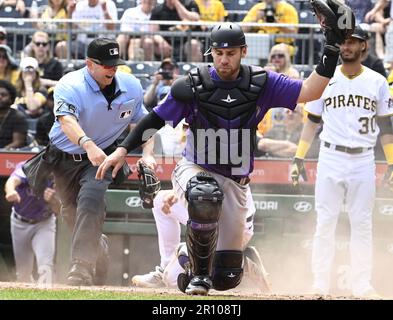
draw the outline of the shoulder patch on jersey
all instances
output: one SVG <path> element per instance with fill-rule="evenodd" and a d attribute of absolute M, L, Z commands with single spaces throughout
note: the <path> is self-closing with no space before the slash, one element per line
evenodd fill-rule
<path fill-rule="evenodd" d="M 76 112 L 76 107 L 73 105 L 61 100 L 58 100 L 56 106 L 56 112 L 63 112 L 61 111 L 69 112 L 73 114 L 77 113 Z"/>

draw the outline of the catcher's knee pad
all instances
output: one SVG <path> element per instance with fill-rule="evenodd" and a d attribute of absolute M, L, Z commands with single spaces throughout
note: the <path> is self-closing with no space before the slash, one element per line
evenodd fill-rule
<path fill-rule="evenodd" d="M 227 250 L 224 251 L 217 251 L 215 255 L 213 271 L 212 277 L 213 285 L 214 290 L 228 290 L 234 288 L 240 284 L 243 274 L 243 251 Z"/>
<path fill-rule="evenodd" d="M 188 181 L 186 189 L 186 198 L 188 202 L 188 206 L 189 218 L 192 220 L 202 224 L 209 223 L 213 223 L 218 221 L 222 208 L 223 192 L 214 177 L 205 172 L 200 172 Z"/>
<path fill-rule="evenodd" d="M 215 249 L 217 245 L 218 235 L 218 220 L 222 210 L 223 193 L 216 180 L 209 174 L 202 172 L 190 179 L 187 185 L 186 196 L 188 203 L 188 207 L 189 219 L 187 224 L 186 241 L 190 260 L 192 275 L 210 275 L 211 273 Z"/>

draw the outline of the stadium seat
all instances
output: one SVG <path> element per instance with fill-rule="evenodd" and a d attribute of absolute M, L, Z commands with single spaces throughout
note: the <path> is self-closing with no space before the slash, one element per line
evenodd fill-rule
<path fill-rule="evenodd" d="M 147 88 L 151 83 L 150 77 L 143 75 L 135 75 L 138 80 L 139 80 L 144 91 L 147 89 Z"/>
<path fill-rule="evenodd" d="M 157 66 L 156 68 L 153 64 L 144 62 L 136 62 L 127 64 L 131 69 L 133 74 L 136 76 L 144 76 L 144 77 L 153 75 L 156 70 L 157 72 Z"/>
<path fill-rule="evenodd" d="M 297 39 L 296 42 L 297 52 L 295 58 L 295 64 L 301 64 L 308 63 L 309 55 L 309 41 L 305 40 Z M 316 24 L 318 24 L 318 20 L 312 13 L 309 9 L 305 8 L 299 11 L 299 23 Z M 321 44 L 316 38 L 313 43 L 314 49 L 313 54 L 314 64 L 318 60 L 321 49 Z M 301 34 L 310 34 L 310 28 L 299 28 L 298 33 Z M 318 33 L 320 30 L 314 30 L 314 33 Z M 307 6 L 307 4 L 304 5 Z"/>
<path fill-rule="evenodd" d="M 256 1 L 244 0 L 225 0 L 223 1 L 222 1 L 226 10 L 248 10 L 257 3 Z"/>
<path fill-rule="evenodd" d="M 178 63 L 179 69 L 180 74 L 183 75 L 187 74 L 190 70 L 198 66 L 189 63 L 185 63 L 181 62 L 183 63 Z"/>

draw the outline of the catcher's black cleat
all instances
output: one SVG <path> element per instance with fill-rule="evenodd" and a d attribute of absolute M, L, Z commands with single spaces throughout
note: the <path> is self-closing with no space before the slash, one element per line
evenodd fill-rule
<path fill-rule="evenodd" d="M 209 290 L 212 288 L 212 282 L 209 276 L 205 275 L 206 276 L 194 276 L 190 281 L 190 282 L 185 290 L 185 293 L 189 295 L 207 295 Z"/>
<path fill-rule="evenodd" d="M 186 293 L 186 289 L 190 282 L 191 278 L 187 273 L 180 273 L 178 276 L 177 281 L 177 285 L 180 291 L 184 293 Z"/>
<path fill-rule="evenodd" d="M 89 286 L 93 285 L 93 268 L 87 263 L 77 260 L 79 261 L 74 261 L 68 274 L 67 279 L 67 284 L 71 286 Z"/>

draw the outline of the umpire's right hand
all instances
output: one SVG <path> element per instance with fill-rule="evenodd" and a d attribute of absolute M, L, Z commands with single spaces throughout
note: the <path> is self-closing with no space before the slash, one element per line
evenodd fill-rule
<path fill-rule="evenodd" d="M 298 158 L 294 158 L 292 162 L 290 173 L 291 173 L 292 183 L 295 187 L 299 185 L 299 177 L 302 176 L 303 180 L 306 181 L 307 181 L 307 176 L 306 171 L 304 165 L 304 159 Z"/>
<path fill-rule="evenodd" d="M 125 161 L 125 158 L 127 154 L 127 150 L 126 149 L 122 147 L 118 147 L 113 153 L 106 157 L 106 159 L 100 164 L 96 174 L 96 179 L 99 180 L 103 180 L 103 179 L 105 175 L 106 171 L 113 167 L 112 175 L 112 179 L 116 177 L 117 173 L 122 167 Z"/>

